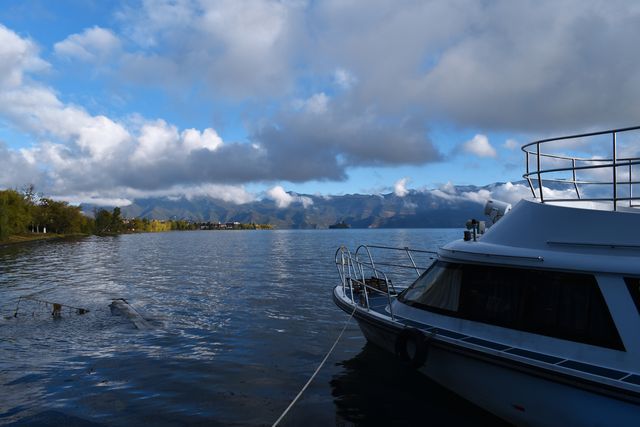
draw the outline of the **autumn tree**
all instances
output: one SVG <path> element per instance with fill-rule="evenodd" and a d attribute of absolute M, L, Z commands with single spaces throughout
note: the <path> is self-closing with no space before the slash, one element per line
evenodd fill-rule
<path fill-rule="evenodd" d="M 94 212 L 95 220 L 95 233 L 100 234 L 106 233 L 111 231 L 110 229 L 112 222 L 112 216 L 110 212 L 104 209 L 100 209 Z"/>
<path fill-rule="evenodd" d="M 24 198 L 23 195 L 14 190 L 5 190 L 0 192 L 0 239 L 6 239 L 9 235 L 22 233 L 26 232 L 31 221 L 31 213 L 28 204 Z"/>
<path fill-rule="evenodd" d="M 121 210 L 119 207 L 115 207 L 112 212 L 111 218 L 110 231 L 116 233 L 121 232 L 124 228 L 123 219 L 122 221 L 121 214 Z"/>

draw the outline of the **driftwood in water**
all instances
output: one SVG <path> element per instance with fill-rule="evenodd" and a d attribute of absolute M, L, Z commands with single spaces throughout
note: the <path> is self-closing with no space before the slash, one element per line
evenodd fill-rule
<path fill-rule="evenodd" d="M 124 299 L 114 299 L 109 306 L 113 315 L 121 315 L 125 317 L 131 321 L 137 329 L 147 329 L 151 327 L 151 326 L 142 316 L 138 311 L 134 308 Z"/>

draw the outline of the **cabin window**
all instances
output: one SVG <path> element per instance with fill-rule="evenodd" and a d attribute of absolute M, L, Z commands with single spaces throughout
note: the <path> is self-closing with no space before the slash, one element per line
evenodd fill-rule
<path fill-rule="evenodd" d="M 413 284 L 399 296 L 399 300 L 406 304 L 457 317 L 548 336 L 610 348 L 625 350 L 595 278 L 591 275 L 542 270 L 533 270 L 482 265 L 449 263 L 438 261 Z"/>
<path fill-rule="evenodd" d="M 436 309 L 436 311 L 457 312 L 459 308 L 460 285 L 462 274 L 461 265 L 438 262 L 436 262 L 427 272 L 423 273 L 417 281 L 401 295 L 404 302 L 410 301 L 417 305 Z"/>
<path fill-rule="evenodd" d="M 640 278 L 624 278 L 625 282 L 634 302 L 639 313 L 640 313 Z"/>

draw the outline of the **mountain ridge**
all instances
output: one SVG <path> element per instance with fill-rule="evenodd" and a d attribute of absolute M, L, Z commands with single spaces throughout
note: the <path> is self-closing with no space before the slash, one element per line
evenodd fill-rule
<path fill-rule="evenodd" d="M 517 189 L 520 194 L 524 186 L 519 183 L 494 183 L 482 187 L 470 185 L 455 186 L 450 185 L 434 190 L 407 190 L 405 194 L 399 195 L 392 193 L 374 195 L 354 194 L 327 196 L 287 193 L 289 197 L 285 202 L 266 198 L 243 204 L 237 204 L 204 196 L 172 198 L 160 197 L 137 199 L 130 205 L 121 207 L 123 217 L 136 217 L 165 220 L 172 219 L 183 219 L 198 222 L 232 222 L 270 224 L 279 229 L 324 229 L 333 224 L 343 221 L 353 228 L 438 228 L 463 227 L 467 218 L 483 218 L 483 201 L 487 199 L 498 189 Z M 82 205 L 83 212 L 91 212 L 97 207 L 90 205 Z"/>

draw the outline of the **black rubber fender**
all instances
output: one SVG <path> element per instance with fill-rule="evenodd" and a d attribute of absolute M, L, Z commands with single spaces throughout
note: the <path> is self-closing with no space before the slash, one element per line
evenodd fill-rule
<path fill-rule="evenodd" d="M 415 328 L 405 328 L 397 335 L 395 346 L 395 351 L 397 356 L 411 367 L 417 369 L 424 365 L 427 359 L 428 353 L 428 340 L 422 332 Z M 410 346 L 414 348 L 414 352 L 410 350 Z"/>

